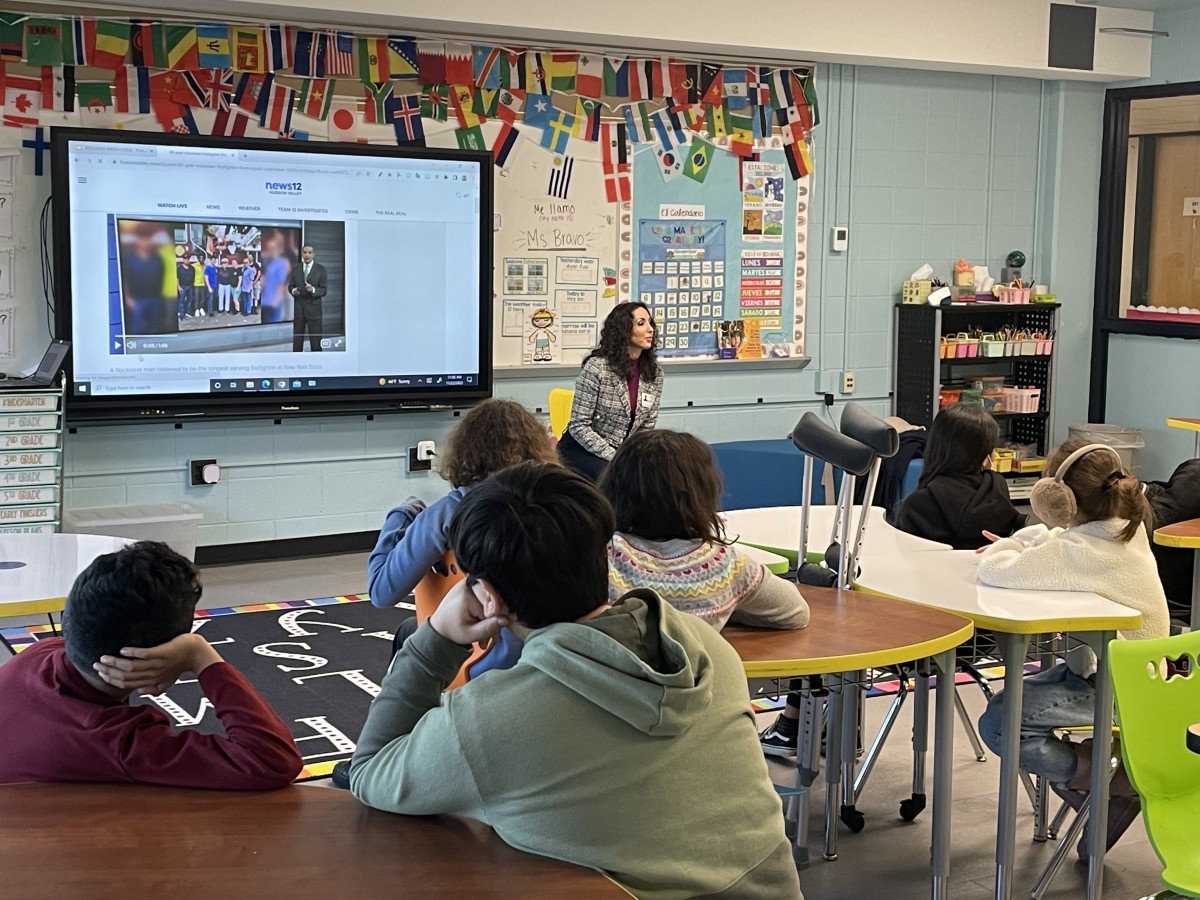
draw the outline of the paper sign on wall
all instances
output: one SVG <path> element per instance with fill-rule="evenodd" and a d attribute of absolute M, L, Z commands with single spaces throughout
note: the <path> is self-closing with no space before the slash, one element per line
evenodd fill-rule
<path fill-rule="evenodd" d="M 561 330 L 563 345 L 563 349 L 591 349 L 597 345 L 598 323 L 594 321 L 585 322 L 563 322 Z"/>
<path fill-rule="evenodd" d="M 0 193 L 0 237 L 9 238 L 13 237 L 13 218 L 14 196 L 12 192 Z"/>
<path fill-rule="evenodd" d="M 13 272 L 13 250 L 0 250 L 0 297 L 11 297 L 14 291 Z"/>
<path fill-rule="evenodd" d="M 14 164 L 18 151 L 14 149 L 10 150 L 0 150 L 0 184 L 10 185 L 14 183 Z"/>
<path fill-rule="evenodd" d="M 0 357 L 9 357 L 13 356 L 15 310 L 11 307 L 6 308 L 0 308 Z"/>
<path fill-rule="evenodd" d="M 1184 197 L 1184 216 L 1200 216 L 1200 197 Z"/>
<path fill-rule="evenodd" d="M 539 307 L 532 312 L 527 321 L 525 335 L 523 342 L 522 363 L 526 365 L 557 363 L 560 359 L 562 344 L 558 319 L 555 313 L 543 307 Z"/>
<path fill-rule="evenodd" d="M 597 290 L 591 289 L 555 289 L 555 303 L 558 313 L 564 317 L 583 318 L 594 318 L 597 314 Z"/>

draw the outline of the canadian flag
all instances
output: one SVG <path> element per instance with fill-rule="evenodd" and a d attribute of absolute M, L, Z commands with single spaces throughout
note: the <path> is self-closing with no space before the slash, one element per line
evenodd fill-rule
<path fill-rule="evenodd" d="M 329 141 L 356 143 L 367 143 L 366 138 L 358 138 L 358 118 L 355 101 L 334 101 L 331 107 L 327 120 Z"/>
<path fill-rule="evenodd" d="M 40 77 L 31 77 L 6 74 L 4 80 L 4 95 L 3 124 L 11 127 L 34 126 L 38 125 L 41 106 L 42 84 Z"/>

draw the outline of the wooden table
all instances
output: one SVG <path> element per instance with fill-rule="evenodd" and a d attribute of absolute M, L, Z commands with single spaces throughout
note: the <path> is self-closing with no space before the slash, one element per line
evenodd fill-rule
<path fill-rule="evenodd" d="M 514 850 L 481 823 L 447 817 L 403 817 L 363 807 L 349 792 L 314 786 L 294 786 L 271 792 L 225 792 L 128 785 L 19 784 L 0 786 L 0 866 L 4 870 L 7 897 L 78 898 L 178 897 L 183 898 L 355 898 L 397 896 L 449 896 L 459 898 L 628 898 L 628 892 L 596 871 Z"/>
<path fill-rule="evenodd" d="M 751 559 L 760 563 L 769 571 L 777 575 L 785 575 L 790 567 L 789 560 L 783 556 L 750 544 L 735 543 L 737 547 Z"/>
<path fill-rule="evenodd" d="M 933 897 L 944 897 L 949 877 L 950 824 L 952 808 L 951 783 L 953 741 L 955 649 L 974 634 L 970 620 L 955 614 L 922 608 L 913 603 L 806 585 L 800 588 L 811 609 L 810 624 L 803 630 L 771 630 L 729 625 L 721 632 L 739 654 L 748 677 L 771 678 L 826 674 L 859 679 L 864 670 L 931 657 L 949 680 L 949 689 L 937 691 L 934 760 L 933 848 Z M 838 703 L 829 726 L 830 748 L 841 746 L 841 754 L 831 748 L 826 764 L 826 858 L 836 858 L 835 841 L 839 784 L 845 800 L 844 773 L 853 772 L 855 747 L 853 733 L 858 721 L 852 706 L 843 701 Z M 915 713 L 914 743 L 917 753 L 924 753 L 927 736 Z M 801 847 L 802 826 L 797 829 L 797 846 Z M 927 710 L 927 694 L 918 709 Z"/>
<path fill-rule="evenodd" d="M 1037 591 L 997 588 L 978 583 L 978 555 L 972 551 L 950 551 L 939 553 L 865 557 L 855 588 L 967 616 L 978 626 L 997 631 L 1005 661 L 1004 686 L 1009 698 L 1005 704 L 998 813 L 995 900 L 1008 900 L 1012 896 L 1015 861 L 1015 829 L 1023 668 L 1030 635 L 1062 631 L 1088 633 L 1098 657 L 1091 788 L 1093 821 L 1106 821 L 1108 801 L 1108 779 L 1114 694 L 1106 660 L 1107 646 L 1117 630 L 1137 629 L 1142 623 L 1141 613 L 1093 593 Z M 1104 830 L 1090 829 L 1088 900 L 1099 900 L 1103 892 Z"/>
<path fill-rule="evenodd" d="M 1194 418 L 1166 418 L 1166 426 L 1185 430 L 1189 430 L 1195 432 L 1195 443 L 1194 456 L 1200 459 L 1200 419 Z"/>
<path fill-rule="evenodd" d="M 1194 550 L 1190 628 L 1194 629 L 1200 628 L 1200 519 L 1192 519 L 1155 529 L 1153 536 L 1154 543 L 1163 546 Z"/>

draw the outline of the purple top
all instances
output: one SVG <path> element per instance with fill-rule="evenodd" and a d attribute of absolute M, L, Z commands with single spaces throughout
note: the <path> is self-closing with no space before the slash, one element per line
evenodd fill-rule
<path fill-rule="evenodd" d="M 630 362 L 629 371 L 627 376 L 630 408 L 631 417 L 636 414 L 640 376 L 639 365 L 639 359 L 630 358 Z"/>

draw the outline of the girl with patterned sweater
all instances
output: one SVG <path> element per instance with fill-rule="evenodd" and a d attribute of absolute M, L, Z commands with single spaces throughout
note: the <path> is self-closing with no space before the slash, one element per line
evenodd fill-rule
<path fill-rule="evenodd" d="M 766 571 L 764 567 L 725 539 L 718 511 L 721 483 L 712 453 L 706 444 L 690 434 L 666 430 L 642 430 L 631 436 L 620 446 L 600 480 L 600 488 L 615 508 L 617 531 L 609 546 L 609 598 L 612 603 L 634 588 L 649 588 L 677 609 L 700 617 L 719 630 L 728 621 L 763 627 L 795 629 L 807 626 L 810 610 L 795 585 Z"/>

